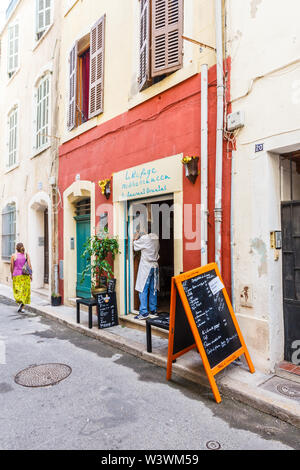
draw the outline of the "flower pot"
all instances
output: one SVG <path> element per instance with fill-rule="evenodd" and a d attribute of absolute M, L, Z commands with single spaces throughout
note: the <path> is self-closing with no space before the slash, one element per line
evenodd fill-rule
<path fill-rule="evenodd" d="M 101 287 L 93 288 L 91 290 L 92 296 L 96 298 L 97 298 L 97 295 L 101 293 L 106 293 L 107 291 L 107 287 L 105 286 L 99 286 Z"/>
<path fill-rule="evenodd" d="M 199 157 L 195 157 L 197 158 L 192 158 L 190 162 L 183 164 L 185 165 L 186 177 L 194 184 L 198 176 L 198 165 Z"/>
<path fill-rule="evenodd" d="M 51 305 L 54 306 L 60 306 L 61 304 L 61 298 L 62 300 L 61 296 L 51 296 Z"/>

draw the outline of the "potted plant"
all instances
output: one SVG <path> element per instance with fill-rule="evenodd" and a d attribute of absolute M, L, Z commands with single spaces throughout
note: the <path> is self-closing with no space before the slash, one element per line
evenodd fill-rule
<path fill-rule="evenodd" d="M 117 238 L 110 236 L 107 228 L 105 228 L 101 234 L 90 236 L 84 246 L 85 250 L 81 256 L 87 259 L 87 263 L 85 268 L 82 273 L 81 282 L 84 282 L 85 276 L 91 273 L 92 283 L 92 295 L 95 296 L 101 292 L 105 292 L 107 288 L 106 284 L 107 280 L 113 278 L 114 275 L 111 263 L 119 252 L 119 244 Z"/>
<path fill-rule="evenodd" d="M 51 305 L 54 306 L 60 306 L 61 304 L 61 295 L 55 292 L 54 291 L 51 295 Z"/>

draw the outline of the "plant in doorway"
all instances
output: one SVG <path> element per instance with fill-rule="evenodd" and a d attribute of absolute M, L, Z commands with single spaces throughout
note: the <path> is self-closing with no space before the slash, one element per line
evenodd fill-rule
<path fill-rule="evenodd" d="M 61 304 L 61 299 L 62 299 L 60 294 L 53 292 L 51 295 L 51 305 L 54 306 L 60 306 Z"/>
<path fill-rule="evenodd" d="M 88 274 L 91 274 L 92 282 L 92 295 L 95 296 L 99 293 L 107 291 L 107 279 L 113 278 L 114 274 L 111 263 L 119 252 L 119 245 L 117 237 L 110 236 L 107 227 L 100 234 L 94 235 L 88 238 L 84 246 L 85 249 L 81 256 L 87 259 L 87 263 L 85 268 L 82 273 L 81 279 L 81 283 L 83 283 L 85 278 Z"/>

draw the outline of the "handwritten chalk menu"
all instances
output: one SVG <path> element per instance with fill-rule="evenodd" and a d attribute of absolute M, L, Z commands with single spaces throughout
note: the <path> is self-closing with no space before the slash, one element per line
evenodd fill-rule
<path fill-rule="evenodd" d="M 97 295 L 97 299 L 98 321 L 98 326 L 102 329 L 107 328 L 118 325 L 118 315 L 116 297 L 115 293 L 110 294 L 106 293 L 102 293 Z"/>
<path fill-rule="evenodd" d="M 251 374 L 255 372 L 252 362 L 242 335 L 223 282 L 216 264 L 212 263 L 206 266 L 182 274 L 172 279 L 168 357 L 167 372 L 167 380 L 171 380 L 172 364 L 175 359 L 196 347 L 200 355 L 216 401 L 220 404 L 221 398 L 214 377 L 218 373 L 244 353 Z M 182 331 L 183 319 L 183 310 L 189 327 Z M 179 325 L 181 331 L 179 343 L 175 335 Z M 182 302 L 177 302 L 179 297 Z"/>
<path fill-rule="evenodd" d="M 192 314 L 211 368 L 214 367 L 236 351 L 239 350 L 242 346 L 222 290 L 224 287 L 214 270 L 213 270 L 182 282 L 182 285 L 186 295 Z M 215 287 L 218 280 L 219 289 Z"/>

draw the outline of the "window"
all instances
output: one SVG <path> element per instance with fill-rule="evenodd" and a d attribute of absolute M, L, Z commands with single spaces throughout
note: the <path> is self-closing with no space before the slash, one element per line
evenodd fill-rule
<path fill-rule="evenodd" d="M 16 23 L 8 28 L 8 74 L 10 78 L 14 73 L 15 73 L 18 68 L 19 64 L 19 27 L 18 23 Z"/>
<path fill-rule="evenodd" d="M 18 128 L 18 109 L 16 106 L 10 113 L 8 116 L 8 157 L 7 164 L 8 168 L 10 168 L 16 165 L 17 161 L 17 150 Z"/>
<path fill-rule="evenodd" d="M 69 60 L 69 91 L 68 114 L 68 129 L 71 130 L 92 118 L 103 112 L 104 73 L 105 31 L 105 14 L 91 29 L 90 33 L 85 36 L 75 43 L 70 53 Z"/>
<path fill-rule="evenodd" d="M 9 260 L 11 256 L 15 252 L 16 234 L 16 207 L 14 203 L 10 203 L 4 208 L 2 212 L 2 260 Z"/>
<path fill-rule="evenodd" d="M 140 56 L 139 87 L 140 91 L 155 83 L 168 74 L 182 68 L 183 58 L 183 0 L 140 0 L 140 42 L 139 46 Z"/>
<path fill-rule="evenodd" d="M 50 79 L 48 75 L 45 75 L 40 81 L 37 87 L 36 94 L 36 112 L 35 147 L 36 150 L 40 150 L 47 146 L 49 142 L 49 114 L 50 92 Z"/>
<path fill-rule="evenodd" d="M 51 24 L 51 6 L 52 0 L 36 0 L 36 39 L 38 40 L 40 39 Z"/>

